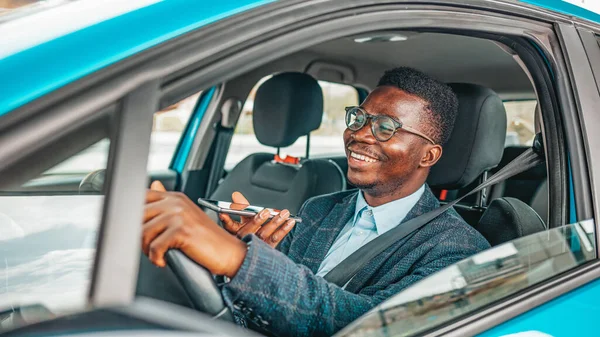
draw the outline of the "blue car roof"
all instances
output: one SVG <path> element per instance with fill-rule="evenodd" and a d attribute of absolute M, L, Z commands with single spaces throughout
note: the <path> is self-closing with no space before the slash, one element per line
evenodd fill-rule
<path fill-rule="evenodd" d="M 217 1 L 201 0 L 78 0 L 28 14 L 25 9 L 22 14 L 0 24 L 0 36 L 4 37 L 0 48 L 0 116 L 76 80 L 141 51 L 198 28 L 221 19 L 275 0 L 221 0 Z M 524 2 L 595 22 L 600 22 L 600 15 L 560 0 L 522 0 Z"/>
<path fill-rule="evenodd" d="M 596 23 L 600 23 L 600 14 L 594 12 L 577 5 L 570 3 L 565 0 L 519 0 L 522 2 L 526 3 L 547 9 L 564 14 L 587 20 Z"/>
<path fill-rule="evenodd" d="M 267 3 L 274 0 L 121 0 L 79 0 L 44 10 L 18 16 L 13 20 L 0 24 L 0 35 L 3 41 L 0 46 L 0 116 L 39 97 L 118 61 L 163 42 L 218 20 Z"/>

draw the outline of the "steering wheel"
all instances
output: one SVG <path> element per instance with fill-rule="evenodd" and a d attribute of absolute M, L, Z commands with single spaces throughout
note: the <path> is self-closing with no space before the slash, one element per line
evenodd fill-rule
<path fill-rule="evenodd" d="M 187 257 L 185 254 L 178 250 L 172 249 L 166 252 L 166 257 L 167 264 L 186 293 L 195 309 L 201 312 L 211 315 L 212 317 L 229 321 L 233 321 L 233 316 L 229 309 L 225 304 L 219 289 L 212 274 L 206 269 Z M 90 172 L 80 183 L 79 188 L 79 193 L 102 193 L 104 189 L 105 169 Z"/>

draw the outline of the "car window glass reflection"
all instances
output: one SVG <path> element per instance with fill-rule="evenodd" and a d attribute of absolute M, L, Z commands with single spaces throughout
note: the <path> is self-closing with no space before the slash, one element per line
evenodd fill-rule
<path fill-rule="evenodd" d="M 375 308 L 353 324 L 336 335 L 340 337 L 363 336 L 405 336 L 421 332 L 490 304 L 517 292 L 532 286 L 596 258 L 594 231 L 594 222 L 589 220 L 530 235 L 489 249 L 464 260 L 441 271 L 408 288 L 394 297 Z"/>

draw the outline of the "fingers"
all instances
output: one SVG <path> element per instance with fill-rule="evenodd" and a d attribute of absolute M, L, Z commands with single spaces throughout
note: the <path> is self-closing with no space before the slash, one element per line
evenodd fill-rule
<path fill-rule="evenodd" d="M 148 257 L 151 262 L 160 267 L 166 267 L 166 262 L 164 256 L 168 249 L 174 247 L 174 240 L 178 229 L 174 226 L 170 227 L 153 240 L 151 242 L 148 248 Z"/>
<path fill-rule="evenodd" d="M 290 215 L 290 212 L 287 210 L 283 210 L 277 215 L 271 219 L 271 221 L 260 228 L 255 234 L 264 241 L 267 242 L 269 238 L 280 226 L 286 222 Z"/>
<path fill-rule="evenodd" d="M 219 217 L 223 224 L 223 227 L 230 233 L 235 235 L 238 232 L 242 225 L 239 222 L 232 220 L 230 216 L 226 214 L 220 212 Z"/>
<path fill-rule="evenodd" d="M 166 192 L 166 188 L 164 186 L 160 181 L 157 180 L 151 183 L 150 189 L 155 191 Z"/>
<path fill-rule="evenodd" d="M 171 210 L 168 204 L 168 200 L 164 199 L 159 199 L 158 201 L 147 203 L 144 208 L 143 221 L 144 223 L 164 212 Z"/>
<path fill-rule="evenodd" d="M 264 209 L 255 216 L 249 221 L 243 222 L 242 226 L 237 233 L 238 238 L 242 238 L 247 235 L 256 233 L 259 228 L 269 219 L 270 212 L 266 209 Z"/>
<path fill-rule="evenodd" d="M 242 195 L 242 193 L 235 191 L 232 195 L 232 201 L 235 203 L 244 204 L 249 205 L 250 204 L 248 200 Z"/>
<path fill-rule="evenodd" d="M 246 205 L 250 205 L 249 201 L 242 195 L 242 193 L 235 191 L 237 192 L 233 192 L 232 197 L 232 202 L 236 204 Z M 241 223 L 245 223 L 252 220 L 252 217 L 241 216 Z M 245 208 L 244 206 L 242 209 Z"/>
<path fill-rule="evenodd" d="M 171 215 L 169 214 L 162 214 L 155 217 L 148 222 L 144 223 L 142 231 L 142 249 L 145 255 L 149 255 L 149 247 L 152 241 L 165 230 L 169 223 Z"/>
<path fill-rule="evenodd" d="M 146 195 L 146 203 L 149 203 L 157 201 L 165 198 L 167 194 L 166 193 L 154 190 L 147 190 Z"/>
<path fill-rule="evenodd" d="M 279 227 L 270 237 L 267 241 L 264 241 L 273 247 L 276 247 L 287 235 L 294 227 L 297 221 L 290 219 L 282 226 Z"/>
<path fill-rule="evenodd" d="M 154 181 L 151 185 L 149 190 L 147 190 L 146 197 L 146 203 L 149 203 L 157 201 L 163 199 L 167 196 L 165 192 L 167 192 L 166 189 L 163 184 L 159 181 Z"/>

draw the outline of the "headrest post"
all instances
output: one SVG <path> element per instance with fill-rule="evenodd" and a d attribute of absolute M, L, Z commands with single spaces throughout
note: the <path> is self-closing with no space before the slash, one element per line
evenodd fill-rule
<path fill-rule="evenodd" d="M 487 187 L 476 193 L 476 206 L 479 208 L 485 208 L 487 203 Z M 488 178 L 488 170 L 484 171 L 480 177 L 479 181 L 479 185 L 485 182 Z"/>
<path fill-rule="evenodd" d="M 276 151 L 277 156 L 280 156 L 280 149 L 281 148 L 277 147 L 277 153 Z"/>
<path fill-rule="evenodd" d="M 305 159 L 308 159 L 309 157 L 310 141 L 310 134 L 309 132 L 306 136 L 306 146 Z"/>

